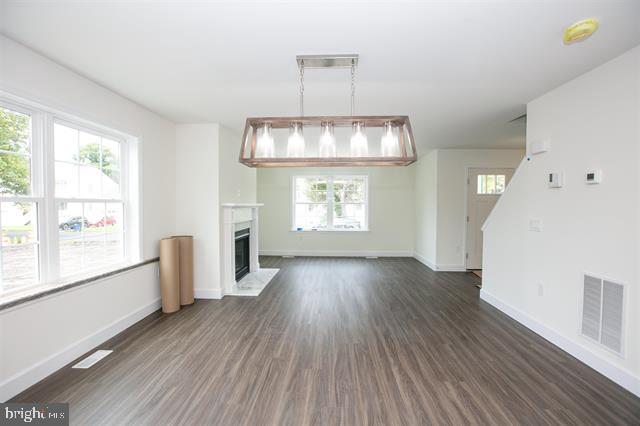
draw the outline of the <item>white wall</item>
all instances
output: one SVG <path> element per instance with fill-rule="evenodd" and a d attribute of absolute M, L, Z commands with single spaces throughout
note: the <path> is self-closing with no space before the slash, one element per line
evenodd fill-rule
<path fill-rule="evenodd" d="M 452 150 L 439 150 L 438 157 L 437 180 L 438 184 L 437 199 L 437 250 L 436 261 L 439 270 L 466 270 L 465 259 L 465 244 L 467 184 L 467 168 L 516 168 L 526 153 L 524 149 L 468 150 Z"/>
<path fill-rule="evenodd" d="M 552 144 L 549 152 L 537 155 L 524 162 L 486 223 L 484 234 L 484 271 L 482 297 L 628 389 L 640 396 L 640 293 L 639 284 L 640 182 L 638 170 L 640 155 L 640 46 L 531 102 L 528 106 L 527 142 L 549 138 Z M 626 342 L 622 358 L 579 334 L 582 275 L 586 270 L 626 284 Z M 564 171 L 564 188 L 548 189 L 546 177 L 550 171 Z M 599 185 L 585 185 L 584 174 L 595 167 L 603 170 L 603 182 Z M 542 220 L 542 232 L 529 232 L 529 219 Z M 541 283 L 543 288 L 542 296 L 537 289 Z"/>
<path fill-rule="evenodd" d="M 257 198 L 256 175 L 257 177 L 256 169 L 248 167 L 238 162 L 241 134 L 220 125 L 220 203 L 255 203 Z"/>
<path fill-rule="evenodd" d="M 265 254 L 281 255 L 285 254 L 310 255 L 348 255 L 361 256 L 366 255 L 411 256 L 414 248 L 414 218 L 415 212 L 414 199 L 414 166 L 404 167 L 353 168 L 278 168 L 258 170 L 258 202 L 266 204 L 260 210 L 260 253 Z M 369 232 L 292 232 L 291 203 L 291 176 L 305 174 L 317 175 L 328 174 L 365 174 L 369 176 Z"/>
<path fill-rule="evenodd" d="M 465 244 L 467 184 L 467 172 L 469 168 L 516 168 L 525 154 L 525 149 L 439 149 L 431 152 L 420 158 L 417 164 L 416 181 L 416 258 L 434 270 L 447 271 L 465 271 Z"/>
<path fill-rule="evenodd" d="M 142 231 L 142 258 L 151 258 L 157 256 L 157 239 L 174 233 L 175 221 L 175 140 L 175 129 L 172 123 L 77 74 L 0 35 L 0 90 L 97 123 L 139 138 L 141 151 Z M 77 291 L 68 291 L 8 310 L 0 311 L 0 339 L 2 346 L 0 353 L 0 400 L 4 400 L 62 366 L 66 362 L 90 349 L 87 344 L 95 345 L 136 320 L 143 314 L 158 307 L 159 289 L 154 265 L 149 265 L 134 273 L 108 279 Z M 37 350 L 33 348 L 34 342 L 39 342 Z M 50 354 L 61 354 L 52 359 Z"/>
<path fill-rule="evenodd" d="M 0 379 L 0 401 L 5 401 L 14 396 L 158 309 L 160 305 L 157 278 L 157 264 L 153 263 L 110 278 L 98 281 L 9 309 L 0 311 Z"/>
<path fill-rule="evenodd" d="M 260 211 L 261 230 L 260 235 L 260 250 L 262 254 L 333 255 L 399 255 L 415 257 L 433 269 L 442 270 L 465 270 L 464 255 L 466 216 L 465 208 L 466 204 L 467 168 L 475 167 L 516 168 L 524 154 L 524 149 L 490 150 L 434 150 L 422 155 L 416 164 L 408 167 L 390 168 L 313 169 L 287 168 L 258 170 L 258 201 L 266 204 Z M 333 174 L 369 174 L 370 222 L 370 233 L 291 232 L 291 177 L 300 174 Z"/>
<path fill-rule="evenodd" d="M 224 203 L 251 203 L 256 201 L 256 171 L 240 164 L 238 160 L 238 152 L 241 136 L 235 132 L 217 124 L 177 124 L 176 129 L 176 145 L 175 158 L 177 171 L 176 176 L 176 230 L 178 234 L 194 235 L 194 285 L 196 298 L 222 298 L 221 212 L 220 205 Z"/>
<path fill-rule="evenodd" d="M 437 168 L 438 150 L 433 150 L 420 157 L 416 165 L 415 202 L 416 206 L 415 225 L 415 257 L 433 269 L 436 269 L 437 216 Z"/>
<path fill-rule="evenodd" d="M 176 234 L 194 235 L 194 292 L 196 298 L 221 298 L 220 273 L 220 238 L 219 161 L 219 126 L 215 124 L 181 124 L 176 126 L 176 148 L 175 152 L 176 172 Z"/>

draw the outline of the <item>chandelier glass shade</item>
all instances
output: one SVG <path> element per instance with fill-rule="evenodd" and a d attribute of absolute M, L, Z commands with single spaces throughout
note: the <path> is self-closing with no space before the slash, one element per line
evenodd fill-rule
<path fill-rule="evenodd" d="M 330 122 L 321 123 L 321 134 L 319 142 L 319 158 L 332 158 L 337 156 L 336 143 L 336 139 L 334 133 L 333 124 Z"/>
<path fill-rule="evenodd" d="M 358 63 L 358 55 L 308 55 L 296 57 L 300 73 L 300 117 L 275 117 L 247 118 L 240 150 L 239 162 L 250 167 L 268 167 L 383 166 L 405 166 L 417 161 L 417 153 L 410 122 L 408 116 L 355 116 L 355 70 Z M 349 68 L 351 79 L 351 103 L 349 116 L 304 116 L 304 73 L 306 68 Z M 369 140 L 381 142 L 370 145 Z"/>
<path fill-rule="evenodd" d="M 256 157 L 265 158 L 270 158 L 275 157 L 275 151 L 274 140 L 272 135 L 271 126 L 269 123 L 264 123 L 261 127 L 257 129 Z"/>
<path fill-rule="evenodd" d="M 384 124 L 383 133 L 381 140 L 381 146 L 380 150 L 382 156 L 394 157 L 400 155 L 400 150 L 398 137 L 397 133 L 397 129 L 389 122 Z"/>
<path fill-rule="evenodd" d="M 289 135 L 287 145 L 287 157 L 294 158 L 299 158 L 305 156 L 305 142 L 302 129 L 302 123 L 292 122 L 289 129 Z"/>
<path fill-rule="evenodd" d="M 361 122 L 357 122 L 353 124 L 353 132 L 350 139 L 350 153 L 351 157 L 368 157 L 368 142 L 367 137 L 364 131 L 365 125 Z"/>

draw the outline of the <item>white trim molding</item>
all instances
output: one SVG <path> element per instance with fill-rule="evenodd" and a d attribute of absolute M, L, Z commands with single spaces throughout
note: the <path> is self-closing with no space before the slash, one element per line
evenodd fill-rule
<path fill-rule="evenodd" d="M 417 253 L 414 253 L 413 257 L 421 263 L 423 264 L 432 270 L 435 271 L 437 270 L 437 266 L 434 263 L 423 256 Z"/>
<path fill-rule="evenodd" d="M 558 333 L 549 327 L 503 301 L 490 294 L 482 288 L 480 294 L 480 298 L 528 328 L 548 341 L 571 355 L 634 394 L 640 397 L 640 378 L 629 371 L 614 364 L 583 346 Z"/>
<path fill-rule="evenodd" d="M 34 365 L 12 376 L 0 384 L 0 401 L 4 402 L 45 378 L 63 367 L 136 323 L 160 308 L 161 304 L 159 298 L 148 304 L 143 306 L 90 335 L 53 354 Z"/>
<path fill-rule="evenodd" d="M 235 234 L 236 230 L 249 229 L 249 272 L 256 272 L 260 270 L 259 257 L 259 220 L 258 209 L 265 204 L 222 204 L 222 224 L 221 237 L 222 259 L 222 295 L 230 295 L 237 290 L 236 273 Z"/>
<path fill-rule="evenodd" d="M 223 295 L 222 290 L 219 288 L 214 289 L 204 288 L 194 288 L 194 297 L 197 299 L 222 299 Z"/>
<path fill-rule="evenodd" d="M 441 272 L 466 272 L 467 270 L 466 266 L 463 264 L 437 264 L 436 267 L 436 271 Z"/>
<path fill-rule="evenodd" d="M 289 256 L 312 257 L 413 257 L 413 253 L 409 251 L 374 251 L 352 250 L 295 250 L 260 250 L 260 256 Z"/>
<path fill-rule="evenodd" d="M 438 272 L 466 272 L 467 270 L 465 264 L 437 264 L 427 259 L 423 256 L 419 254 L 414 253 L 412 257 L 432 270 Z"/>

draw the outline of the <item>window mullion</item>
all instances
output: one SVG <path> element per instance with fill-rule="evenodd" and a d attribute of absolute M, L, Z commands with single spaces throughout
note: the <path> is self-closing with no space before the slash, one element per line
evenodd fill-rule
<path fill-rule="evenodd" d="M 369 179 L 366 175 L 363 179 L 363 187 L 364 195 L 363 193 L 364 207 L 364 211 L 365 219 L 364 228 L 368 230 L 369 228 Z"/>
<path fill-rule="evenodd" d="M 120 198 L 122 205 L 122 217 L 124 221 L 122 225 L 122 233 L 123 255 L 126 261 L 130 261 L 137 260 L 139 254 L 134 252 L 135 248 L 133 242 L 134 237 L 133 233 L 129 231 L 128 227 L 134 222 L 134 218 L 131 213 L 129 206 L 131 206 L 131 197 L 129 179 L 129 141 L 122 141 L 119 146 L 119 153 L 118 157 L 120 162 L 119 166 L 120 176 Z"/>
<path fill-rule="evenodd" d="M 0 213 L 0 295 L 3 291 L 3 267 L 4 265 L 3 260 L 2 239 L 2 216 Z"/>
<path fill-rule="evenodd" d="M 46 263 L 47 257 L 45 241 L 46 242 L 47 217 L 44 196 L 44 191 L 45 177 L 43 173 L 44 162 L 43 157 L 45 126 L 45 114 L 38 112 L 34 112 L 31 116 L 30 154 L 31 178 L 31 186 L 33 201 L 36 208 L 36 225 L 35 230 L 36 234 L 37 254 L 37 276 L 39 282 L 45 282 L 48 276 L 48 271 Z"/>
<path fill-rule="evenodd" d="M 58 247 L 59 243 L 58 228 L 58 207 L 55 198 L 55 159 L 54 136 L 54 122 L 52 114 L 43 114 L 42 124 L 41 151 L 43 178 L 42 193 L 44 201 L 42 210 L 43 212 L 43 221 L 41 245 L 41 253 L 45 254 L 41 262 L 43 273 L 43 281 L 48 282 L 53 282 L 59 278 L 59 252 Z"/>
<path fill-rule="evenodd" d="M 333 215 L 334 210 L 333 207 L 334 203 L 334 199 L 333 176 L 329 176 L 327 179 L 327 229 L 333 229 L 333 224 L 334 220 Z"/>
<path fill-rule="evenodd" d="M 290 211 L 291 215 L 291 230 L 295 230 L 297 226 L 296 208 L 297 204 L 297 181 L 296 176 L 292 176 L 291 181 L 292 194 L 291 201 Z"/>

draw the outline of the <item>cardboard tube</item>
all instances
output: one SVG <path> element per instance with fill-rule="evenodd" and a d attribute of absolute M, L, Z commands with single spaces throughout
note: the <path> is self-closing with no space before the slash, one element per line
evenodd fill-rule
<path fill-rule="evenodd" d="M 177 312 L 180 308 L 180 292 L 179 269 L 179 240 L 172 238 L 160 239 L 160 280 L 162 303 L 162 308 L 163 312 L 168 313 Z"/>
<path fill-rule="evenodd" d="M 194 303 L 194 292 L 193 269 L 193 236 L 175 236 L 173 237 L 179 241 L 180 261 L 180 305 L 189 305 Z"/>

